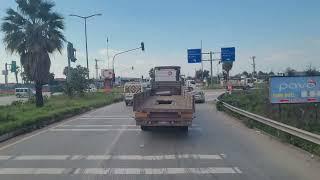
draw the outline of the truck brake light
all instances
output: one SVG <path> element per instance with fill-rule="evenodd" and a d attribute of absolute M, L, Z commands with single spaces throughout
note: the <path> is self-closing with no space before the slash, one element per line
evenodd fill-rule
<path fill-rule="evenodd" d="M 148 117 L 148 113 L 144 112 L 135 112 L 135 118 L 147 118 Z"/>

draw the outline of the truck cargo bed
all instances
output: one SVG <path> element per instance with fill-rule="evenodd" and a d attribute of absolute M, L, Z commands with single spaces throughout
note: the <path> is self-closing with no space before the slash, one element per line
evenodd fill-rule
<path fill-rule="evenodd" d="M 193 106 L 190 100 L 189 101 L 186 97 L 179 95 L 174 95 L 170 96 L 151 96 L 147 97 L 143 103 L 141 104 L 140 109 L 141 109 L 145 112 L 193 112 Z"/>

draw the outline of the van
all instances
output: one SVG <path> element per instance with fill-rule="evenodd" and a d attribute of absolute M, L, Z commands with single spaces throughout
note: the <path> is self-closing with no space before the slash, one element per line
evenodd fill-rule
<path fill-rule="evenodd" d="M 15 88 L 15 94 L 17 98 L 22 98 L 26 97 L 27 98 L 36 94 L 35 93 L 31 88 Z"/>

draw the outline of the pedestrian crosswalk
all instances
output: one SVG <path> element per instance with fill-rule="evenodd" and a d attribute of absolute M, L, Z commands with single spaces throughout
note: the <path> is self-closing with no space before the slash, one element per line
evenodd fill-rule
<path fill-rule="evenodd" d="M 60 175 L 81 176 L 91 175 L 114 176 L 124 176 L 130 178 L 131 175 L 138 176 L 163 175 L 190 176 L 194 175 L 212 177 L 209 175 L 238 175 L 243 174 L 242 170 L 236 165 L 231 164 L 226 161 L 228 157 L 226 154 L 222 153 L 199 153 L 192 149 L 185 153 L 183 148 L 180 149 L 181 153 L 175 150 L 165 151 L 162 153 L 151 151 L 151 154 L 132 148 L 132 154 L 126 154 L 131 151 L 123 150 L 124 154 L 111 154 L 120 152 L 112 150 L 117 146 L 121 145 L 120 136 L 127 137 L 132 134 L 122 132 L 138 132 L 136 136 L 131 136 L 133 139 L 142 137 L 143 133 L 138 133 L 142 130 L 133 123 L 126 120 L 132 120 L 132 117 L 118 116 L 82 116 L 76 121 L 67 122 L 46 130 L 47 135 L 53 138 L 58 137 L 64 137 L 67 133 L 63 132 L 78 132 L 87 136 L 104 133 L 90 133 L 93 132 L 110 132 L 112 138 L 107 147 L 103 146 L 103 154 L 80 154 L 88 151 L 82 151 L 78 154 L 72 154 L 73 152 L 59 151 L 67 154 L 30 154 L 30 151 L 8 154 L 0 152 L 0 175 L 15 179 L 15 175 L 30 175 L 31 177 L 39 175 L 56 176 Z M 189 130 L 199 132 L 202 130 L 199 124 L 194 124 Z M 88 147 L 85 140 L 81 138 L 81 142 L 85 142 L 82 147 L 87 150 Z M 89 152 L 102 152 L 94 149 L 89 150 Z M 72 133 L 71 136 L 76 137 L 78 133 Z M 65 141 L 65 145 L 71 141 Z M 59 147 L 58 150 L 64 147 Z"/>
<path fill-rule="evenodd" d="M 236 167 L 210 167 L 206 168 L 0 168 L 0 175 L 164 175 L 193 174 L 203 175 L 206 174 L 241 174 L 242 172 Z"/>
<path fill-rule="evenodd" d="M 195 160 L 199 159 L 216 160 L 220 160 L 226 157 L 224 154 L 217 155 L 215 154 L 168 154 L 164 155 L 31 155 L 9 156 L 0 156 L 0 161 L 3 160 L 169 160 L 188 159 Z"/>
<path fill-rule="evenodd" d="M 227 156 L 224 154 L 163 154 L 161 155 L 28 155 L 6 156 L 0 156 L 0 163 L 5 162 L 24 162 L 29 161 L 38 162 L 39 166 L 30 168 L 24 166 L 22 167 L 6 167 L 0 168 L 0 175 L 170 175 L 193 174 L 201 175 L 210 174 L 242 174 L 242 171 L 237 167 L 210 166 L 208 167 L 184 167 L 181 165 L 178 167 L 173 167 L 170 165 L 170 161 L 188 160 L 195 161 L 200 160 L 198 161 L 204 160 L 213 164 L 216 161 L 223 161 Z M 132 164 L 132 167 L 122 168 L 124 167 L 107 167 L 103 168 L 99 167 L 84 167 L 78 168 L 75 162 L 74 167 L 66 167 L 62 168 L 52 167 L 48 167 L 44 168 L 40 166 L 42 161 L 46 161 L 46 164 L 50 164 L 51 161 L 68 161 L 80 161 L 85 164 L 85 161 L 109 161 L 107 160 L 122 161 L 126 161 Z M 132 163 L 129 161 L 167 161 L 167 167 L 142 167 L 140 168 L 136 166 L 140 163 Z"/>

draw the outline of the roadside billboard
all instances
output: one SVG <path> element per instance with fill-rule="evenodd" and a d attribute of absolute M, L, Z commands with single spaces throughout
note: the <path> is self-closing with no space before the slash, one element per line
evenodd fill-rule
<path fill-rule="evenodd" d="M 270 77 L 270 82 L 269 95 L 270 103 L 278 104 L 293 103 L 311 103 L 320 102 L 320 76 L 305 76 L 293 77 L 277 76 L 273 76 L 275 77 Z"/>

